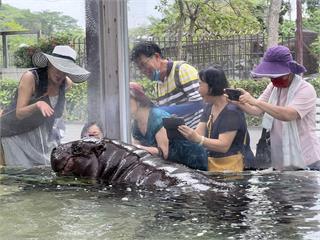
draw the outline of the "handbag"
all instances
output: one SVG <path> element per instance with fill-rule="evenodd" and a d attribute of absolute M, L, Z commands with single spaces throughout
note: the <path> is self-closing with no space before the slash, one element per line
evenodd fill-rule
<path fill-rule="evenodd" d="M 251 149 L 250 144 L 250 137 L 248 132 L 247 130 L 245 137 L 243 145 L 243 148 L 242 153 L 244 157 L 244 169 L 247 170 L 251 170 L 256 168 L 254 168 L 255 164 L 255 158 L 254 154 Z"/>
<path fill-rule="evenodd" d="M 243 155 L 239 152 L 240 153 L 236 154 L 230 156 L 217 158 L 213 157 L 208 157 L 208 171 L 217 172 L 242 172 L 244 167 Z"/>
<path fill-rule="evenodd" d="M 220 158 L 214 157 L 208 157 L 208 171 L 215 172 L 242 172 L 244 168 L 244 158 L 243 153 L 239 152 L 236 154 L 224 157 L 218 157 Z M 208 133 L 208 138 L 210 138 L 213 118 L 212 114 L 211 114 L 207 123 Z M 244 143 L 246 140 L 247 132 L 244 139 Z"/>
<path fill-rule="evenodd" d="M 261 136 L 256 146 L 256 151 L 254 167 L 256 169 L 266 169 L 271 167 L 271 155 L 270 136 L 270 132 L 263 128 Z"/>

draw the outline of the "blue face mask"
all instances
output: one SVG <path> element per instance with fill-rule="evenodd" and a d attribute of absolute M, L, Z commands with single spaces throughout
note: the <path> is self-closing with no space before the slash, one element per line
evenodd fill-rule
<path fill-rule="evenodd" d="M 158 70 L 153 70 L 152 75 L 152 79 L 150 80 L 155 81 L 160 81 L 160 70 L 156 69 Z"/>

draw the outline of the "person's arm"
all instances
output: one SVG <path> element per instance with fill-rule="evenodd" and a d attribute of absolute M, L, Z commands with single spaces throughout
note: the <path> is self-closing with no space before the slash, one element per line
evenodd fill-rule
<path fill-rule="evenodd" d="M 252 97 L 251 94 L 242 89 L 241 90 L 243 94 L 240 96 L 239 100 L 240 104 L 237 105 L 244 111 L 250 114 L 255 115 L 260 115 L 265 112 L 269 114 L 273 117 L 282 121 L 290 121 L 295 120 L 299 118 L 299 114 L 298 113 L 294 108 L 285 106 L 279 106 L 273 105 L 263 100 Z"/>
<path fill-rule="evenodd" d="M 69 77 L 66 77 L 66 90 L 68 91 L 69 90 L 75 85 Z"/>
<path fill-rule="evenodd" d="M 219 134 L 219 135 L 218 139 L 213 139 L 204 137 L 204 135 L 200 135 L 197 131 L 185 125 L 178 126 L 178 130 L 189 140 L 196 143 L 199 143 L 209 150 L 225 153 L 229 150 L 232 143 L 236 135 L 237 131 L 230 131 Z"/>
<path fill-rule="evenodd" d="M 204 138 L 202 144 L 203 146 L 209 150 L 217 152 L 226 153 L 230 148 L 235 137 L 237 133 L 237 131 L 230 131 L 221 134 L 220 133 L 218 139 Z"/>
<path fill-rule="evenodd" d="M 204 136 L 205 134 L 206 129 L 207 125 L 206 127 L 206 122 L 202 122 L 198 123 L 198 124 L 195 130 L 200 136 Z"/>
<path fill-rule="evenodd" d="M 16 115 L 18 119 L 23 119 L 31 115 L 35 112 L 39 110 L 42 112 L 43 116 L 48 117 L 50 117 L 53 113 L 53 109 L 44 101 L 38 101 L 35 103 L 28 105 L 34 92 L 35 92 L 35 81 L 34 76 L 31 72 L 27 71 L 29 72 L 24 73 L 20 81 L 18 89 L 17 105 L 16 110 Z"/>
<path fill-rule="evenodd" d="M 245 90 L 241 88 L 237 88 L 237 90 L 240 90 L 242 94 L 240 96 L 238 101 L 227 99 L 231 102 L 239 107 L 243 111 L 248 114 L 256 116 L 261 116 L 264 112 L 259 108 L 248 103 L 251 98 L 253 98 L 250 93 Z M 228 97 L 227 94 L 226 97 Z"/>
<path fill-rule="evenodd" d="M 266 112 L 273 117 L 279 120 L 284 121 L 290 121 L 295 120 L 299 118 L 299 114 L 298 113 L 294 108 L 285 106 L 279 106 L 273 105 L 269 103 L 262 101 L 258 99 L 254 99 L 256 100 L 251 104 L 261 109 L 264 112 Z"/>
<path fill-rule="evenodd" d="M 155 137 L 156 137 L 157 145 L 162 151 L 163 158 L 166 159 L 168 158 L 169 148 L 169 141 L 166 130 L 163 126 L 157 133 Z M 157 154 L 159 154 L 159 149 L 157 149 Z"/>
<path fill-rule="evenodd" d="M 157 147 L 152 147 L 141 145 L 141 143 L 139 141 L 135 140 L 134 143 L 137 147 L 143 149 L 147 151 L 151 154 L 154 155 L 158 155 L 164 158 L 165 159 L 167 159 L 169 150 L 169 142 L 166 131 L 164 127 L 162 127 L 156 134 L 155 136 L 157 144 Z M 160 147 L 160 151 L 159 149 Z"/>

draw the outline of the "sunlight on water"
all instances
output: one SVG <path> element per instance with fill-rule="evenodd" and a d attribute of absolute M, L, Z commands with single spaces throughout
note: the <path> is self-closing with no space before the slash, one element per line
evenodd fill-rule
<path fill-rule="evenodd" d="M 72 179 L 60 178 L 55 177 L 48 168 L 29 171 L 21 171 L 7 170 L 0 174 L 0 225 L 1 239 L 99 239 L 199 239 L 320 239 L 320 174 L 316 172 L 299 172 L 256 174 L 247 173 L 235 178 L 230 176 L 222 175 L 215 175 L 209 176 L 221 183 L 231 183 L 236 187 L 226 190 L 227 194 L 211 191 L 183 193 L 177 191 L 137 189 L 131 186 L 104 186 Z"/>

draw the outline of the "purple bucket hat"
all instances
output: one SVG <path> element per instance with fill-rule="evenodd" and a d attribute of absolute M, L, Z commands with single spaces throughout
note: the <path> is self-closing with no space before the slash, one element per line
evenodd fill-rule
<path fill-rule="evenodd" d="M 284 46 L 279 45 L 277 46 L 271 47 L 266 51 L 262 60 L 260 63 L 251 73 L 253 77 L 266 77 L 275 78 L 292 73 L 297 74 L 301 73 L 306 72 L 305 67 L 301 65 L 294 61 L 289 49 Z"/>

